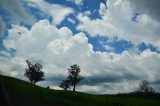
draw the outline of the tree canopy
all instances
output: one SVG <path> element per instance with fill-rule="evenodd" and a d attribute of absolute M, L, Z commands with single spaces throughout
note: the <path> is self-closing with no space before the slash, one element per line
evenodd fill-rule
<path fill-rule="evenodd" d="M 24 74 L 24 76 L 26 76 L 32 84 L 36 84 L 34 83 L 44 80 L 44 72 L 41 71 L 43 67 L 42 66 L 39 62 L 33 64 L 31 61 L 27 60 L 26 60 L 28 67 L 27 69 L 26 67 L 26 70 Z"/>
<path fill-rule="evenodd" d="M 154 93 L 155 91 L 152 86 L 150 86 L 149 82 L 146 80 L 144 80 L 140 82 L 139 87 L 139 91 L 145 93 Z"/>
<path fill-rule="evenodd" d="M 62 81 L 60 85 L 60 87 L 66 90 L 71 87 L 69 87 L 70 85 L 73 86 L 73 91 L 75 91 L 76 84 L 77 85 L 84 77 L 83 78 L 80 74 L 80 70 L 81 71 L 79 66 L 77 64 L 70 66 L 68 69 L 68 75 L 67 79 Z"/>
<path fill-rule="evenodd" d="M 65 90 L 70 89 L 70 85 L 69 87 L 70 81 L 68 80 L 64 80 L 60 83 L 59 87 L 63 88 Z"/>

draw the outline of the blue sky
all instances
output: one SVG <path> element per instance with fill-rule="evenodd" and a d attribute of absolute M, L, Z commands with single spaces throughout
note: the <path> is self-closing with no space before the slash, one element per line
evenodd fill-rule
<path fill-rule="evenodd" d="M 0 64 L 2 68 L 0 71 L 3 74 L 27 80 L 28 79 L 23 78 L 23 71 L 26 66 L 25 60 L 28 59 L 40 60 L 44 65 L 44 70 L 46 73 L 46 80 L 38 85 L 45 86 L 50 83 L 53 88 L 58 88 L 59 79 L 63 78 L 67 67 L 73 64 L 79 64 L 83 71 L 82 74 L 89 78 L 82 82 L 79 86 L 80 91 L 95 93 L 116 93 L 120 87 L 120 84 L 125 85 L 133 81 L 133 86 L 128 86 L 128 88 L 123 88 L 122 92 L 128 92 L 136 89 L 138 81 L 145 79 L 149 79 L 156 89 L 158 89 L 159 85 L 154 85 L 154 82 L 160 81 L 157 77 L 155 73 L 159 73 L 159 69 L 158 65 L 160 62 L 159 52 L 160 43 L 159 30 L 160 26 L 159 13 L 159 7 L 156 3 L 158 2 L 147 0 L 134 0 L 136 1 L 128 0 L 38 0 L 14 0 L 16 1 L 8 0 L 6 1 L 0 0 L 0 56 L 1 60 Z M 104 86 L 109 86 L 114 89 L 105 90 Z M 139 67 L 142 65 L 148 65 L 147 68 Z M 119 78 L 119 81 L 114 81 L 115 77 Z M 10 64 L 10 67 L 6 68 L 7 64 Z M 128 76 L 134 77 L 129 80 Z M 64 62 L 67 58 L 69 62 Z M 53 72 L 53 68 L 58 71 Z M 110 79 L 113 79 L 113 83 L 111 83 Z M 154 72 L 150 72 L 153 68 Z M 55 79 L 55 83 L 51 81 Z M 89 88 L 93 88 L 89 92 Z M 106 77 L 102 74 L 105 73 Z M 97 81 L 93 78 L 97 78 Z M 101 80 L 101 76 L 103 76 Z"/>

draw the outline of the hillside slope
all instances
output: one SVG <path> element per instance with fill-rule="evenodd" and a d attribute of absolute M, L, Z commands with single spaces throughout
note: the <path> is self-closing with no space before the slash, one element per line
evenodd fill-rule
<path fill-rule="evenodd" d="M 5 76 L 0 75 L 0 106 L 160 106 L 160 102 L 159 100 L 147 99 L 143 98 L 127 97 L 112 96 L 106 95 L 94 95 L 77 92 L 68 91 L 52 90 L 40 87 L 21 80 Z"/>

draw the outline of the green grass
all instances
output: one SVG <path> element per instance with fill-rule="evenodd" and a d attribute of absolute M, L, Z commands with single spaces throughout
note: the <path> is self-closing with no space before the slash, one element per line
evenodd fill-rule
<path fill-rule="evenodd" d="M 21 80 L 9 77 L 3 76 L 0 75 L 0 106 L 5 106 L 9 105 L 14 106 L 160 106 L 160 101 L 158 100 L 142 98 L 131 97 L 123 97 L 107 95 L 94 95 L 78 92 L 67 91 L 57 90 L 53 90 L 40 87 Z"/>

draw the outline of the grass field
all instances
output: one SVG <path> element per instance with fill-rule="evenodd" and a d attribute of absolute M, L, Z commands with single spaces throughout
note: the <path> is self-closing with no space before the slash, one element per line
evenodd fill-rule
<path fill-rule="evenodd" d="M 126 96 L 108 95 L 94 95 L 78 92 L 67 91 L 57 90 L 53 90 L 40 87 L 21 80 L 9 77 L 3 76 L 0 75 L 0 106 L 160 106 L 160 99 L 146 98 L 130 96 Z"/>

